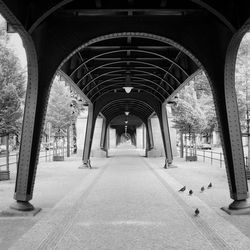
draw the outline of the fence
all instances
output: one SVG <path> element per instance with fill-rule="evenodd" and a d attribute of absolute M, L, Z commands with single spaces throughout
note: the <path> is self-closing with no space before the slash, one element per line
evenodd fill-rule
<path fill-rule="evenodd" d="M 211 164 L 218 163 L 221 168 L 225 163 L 224 158 L 224 156 L 222 152 L 217 152 L 210 150 L 204 150 L 198 149 L 197 148 L 196 153 L 198 160 L 202 160 L 204 162 L 209 161 Z M 244 157 L 245 166 L 248 166 L 248 157 Z M 186 153 L 185 150 L 183 152 L 185 158 L 186 154 L 185 156 Z M 180 153 L 180 148 L 179 151 Z"/>
<path fill-rule="evenodd" d="M 4 169 L 5 167 L 6 171 L 9 171 L 9 166 L 15 164 L 17 165 L 18 162 L 19 152 L 17 151 L 13 153 L 13 152 L 11 153 L 7 151 L 4 151 L 6 152 L 0 154 L 0 169 L 1 171 L 3 167 Z M 45 162 L 53 160 L 52 159 L 53 154 L 54 156 L 52 148 L 49 150 L 44 150 L 40 151 L 39 156 L 39 160 L 40 162 L 43 158 Z M 63 155 L 66 156 L 67 152 L 67 148 L 65 146 L 65 150 L 63 150 Z M 74 149 L 72 146 L 70 149 L 71 154 L 72 154 Z"/>

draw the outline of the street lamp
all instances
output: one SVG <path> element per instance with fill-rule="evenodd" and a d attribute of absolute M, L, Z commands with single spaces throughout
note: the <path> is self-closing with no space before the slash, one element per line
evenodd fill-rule
<path fill-rule="evenodd" d="M 125 87 L 123 87 L 123 88 L 127 94 L 129 94 L 133 88 L 134 87 L 129 86 L 131 83 L 129 72 L 130 73 L 128 70 L 125 81 Z"/>
<path fill-rule="evenodd" d="M 125 86 L 127 87 L 123 87 L 123 88 L 127 94 L 129 94 L 133 88 L 134 87 Z"/>

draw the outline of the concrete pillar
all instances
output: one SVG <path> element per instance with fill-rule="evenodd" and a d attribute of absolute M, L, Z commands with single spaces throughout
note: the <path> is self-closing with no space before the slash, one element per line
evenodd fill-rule
<path fill-rule="evenodd" d="M 109 129 L 109 145 L 110 149 L 115 148 L 116 148 L 116 129 L 110 128 Z"/>
<path fill-rule="evenodd" d="M 164 157 L 165 155 L 163 143 L 161 131 L 159 120 L 157 116 L 152 116 L 154 117 L 151 117 L 148 124 L 149 126 L 149 136 L 151 137 L 151 132 L 152 131 L 152 139 L 153 143 L 153 147 L 152 149 L 148 151 L 148 157 Z M 153 130 L 150 129 L 151 126 L 153 128 L 151 129 Z"/>
<path fill-rule="evenodd" d="M 151 122 L 151 118 L 148 118 L 146 126 L 147 138 L 148 151 L 149 150 L 151 150 L 154 146 L 153 137 L 152 126 Z"/>
<path fill-rule="evenodd" d="M 102 124 L 101 135 L 100 148 L 103 149 L 105 149 L 105 140 L 107 128 L 106 118 L 104 116 L 103 118 Z"/>
<path fill-rule="evenodd" d="M 143 126 L 143 149 L 146 149 L 146 139 L 147 141 L 146 136 L 146 127 L 144 123 L 143 122 L 142 128 Z"/>
<path fill-rule="evenodd" d="M 176 129 L 172 126 L 174 126 L 173 120 L 174 118 L 172 114 L 171 108 L 168 104 L 167 107 L 168 122 L 169 126 L 169 131 L 171 143 L 172 153 L 173 157 L 177 157 L 178 155 L 177 148 L 176 143 L 177 145 L 177 134 Z"/>
<path fill-rule="evenodd" d="M 86 111 L 82 112 L 78 117 L 76 123 L 77 142 L 77 154 L 78 156 L 82 156 L 83 155 L 83 151 L 85 138 L 86 131 L 87 121 L 88 112 L 86 108 Z"/>
<path fill-rule="evenodd" d="M 108 124 L 107 126 L 105 138 L 105 148 L 108 154 L 108 150 L 110 149 L 110 127 Z"/>
<path fill-rule="evenodd" d="M 140 125 L 142 126 L 136 128 L 136 147 L 139 149 L 143 149 L 143 125 Z"/>

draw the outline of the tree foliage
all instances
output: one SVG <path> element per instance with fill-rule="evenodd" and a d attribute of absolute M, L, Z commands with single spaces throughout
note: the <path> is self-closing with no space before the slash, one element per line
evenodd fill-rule
<path fill-rule="evenodd" d="M 211 134 L 217 125 L 217 121 L 215 113 L 215 109 L 213 104 L 213 100 L 210 87 L 207 79 L 204 73 L 200 72 L 191 80 L 189 84 L 182 89 L 179 93 L 178 101 L 176 106 L 173 106 L 173 113 L 175 116 L 174 122 L 177 129 L 181 132 L 185 134 L 202 134 L 207 136 Z"/>
<path fill-rule="evenodd" d="M 185 134 L 190 134 L 188 135 L 200 133 L 205 127 L 205 118 L 203 113 L 199 105 L 199 103 L 196 97 L 195 92 L 192 88 L 192 87 L 189 86 L 185 88 L 185 91 L 181 91 L 181 92 L 179 96 L 178 104 L 173 109 L 173 113 L 175 116 L 174 122 L 175 124 L 175 128 L 176 128 L 181 132 Z"/>
<path fill-rule="evenodd" d="M 8 40 L 8 36 L 1 25 L 0 28 L 0 89 L 0 136 L 4 136 L 10 134 L 20 134 L 23 112 L 23 104 L 25 92 L 25 85 L 26 81 L 25 77 L 25 73 L 21 67 L 18 59 L 12 50 L 7 47 Z"/>
<path fill-rule="evenodd" d="M 76 120 L 78 113 L 77 111 L 72 104 L 72 96 L 71 96 L 69 87 L 66 86 L 64 81 L 60 81 L 58 76 L 56 77 L 54 81 L 51 89 L 49 102 L 47 110 L 46 122 L 51 124 L 52 132 L 56 132 L 59 130 L 64 130 Z"/>
<path fill-rule="evenodd" d="M 242 132 L 246 131 L 247 126 L 246 119 L 247 111 L 249 114 L 250 110 L 250 33 L 247 33 L 243 38 L 238 51 L 236 63 L 235 80 L 235 85 L 237 96 L 239 115 L 241 126 Z"/>

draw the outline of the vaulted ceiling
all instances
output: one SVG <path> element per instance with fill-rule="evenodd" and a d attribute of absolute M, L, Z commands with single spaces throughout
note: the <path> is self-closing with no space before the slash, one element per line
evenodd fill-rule
<path fill-rule="evenodd" d="M 134 0 L 32 0 L 2 0 L 14 14 L 33 38 L 37 48 L 39 61 L 44 72 L 49 71 L 48 76 L 60 63 L 60 70 L 87 99 L 90 103 L 99 105 L 97 112 L 101 112 L 109 121 L 127 111 L 145 121 L 154 112 L 159 105 L 175 94 L 178 89 L 196 72 L 201 68 L 201 64 L 193 57 L 189 50 L 195 51 L 202 61 L 202 50 L 206 50 L 202 63 L 211 63 L 214 58 L 210 50 L 215 54 L 219 45 L 218 61 L 223 61 L 228 41 L 232 35 L 247 19 L 250 15 L 250 1 L 226 0 L 156 0 L 152 1 Z M 126 93 L 124 87 L 132 87 L 131 93 Z M 190 38 L 195 33 L 196 39 Z M 221 44 L 219 35 L 223 37 Z M 177 42 L 170 38 L 177 38 Z M 41 73 L 42 77 L 47 73 Z M 197 49 L 199 44 L 201 50 Z M 196 45 L 193 41 L 197 41 Z"/>

